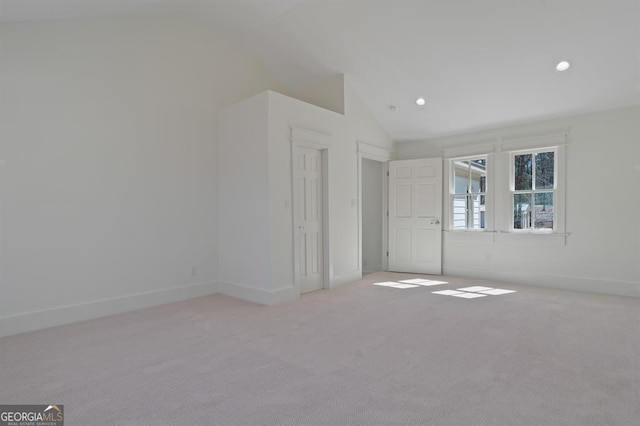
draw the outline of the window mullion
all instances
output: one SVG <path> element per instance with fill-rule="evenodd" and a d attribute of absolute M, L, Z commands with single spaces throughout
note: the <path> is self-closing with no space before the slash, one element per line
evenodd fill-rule
<path fill-rule="evenodd" d="M 531 156 L 532 177 L 532 181 L 531 188 L 532 186 L 531 197 L 531 223 L 530 225 L 532 230 L 535 230 L 535 225 L 537 217 L 535 209 L 535 205 L 536 183 L 536 167 L 537 169 L 536 160 L 536 153 L 532 151 Z"/>
<path fill-rule="evenodd" d="M 472 191 L 473 174 L 472 167 L 472 162 L 471 158 L 468 162 L 468 176 L 467 199 L 467 205 L 468 209 L 467 216 L 467 229 L 472 229 L 473 227 L 474 208 L 473 204 L 473 200 L 471 195 Z"/>

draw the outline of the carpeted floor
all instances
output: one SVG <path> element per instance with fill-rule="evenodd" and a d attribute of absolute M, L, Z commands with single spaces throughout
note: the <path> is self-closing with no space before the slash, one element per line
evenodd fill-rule
<path fill-rule="evenodd" d="M 640 299 L 581 293 L 443 277 L 447 285 L 402 289 L 371 285 L 375 282 L 420 277 L 408 274 L 377 273 L 335 290 L 311 293 L 294 302 L 268 307 L 217 295 L 0 339 L 0 404 L 15 403 L 64 404 L 66 425 L 450 425 L 454 426 L 545 425 L 640 425 Z M 478 285 L 516 290 L 510 294 L 469 299 L 431 294 L 435 291 Z"/>

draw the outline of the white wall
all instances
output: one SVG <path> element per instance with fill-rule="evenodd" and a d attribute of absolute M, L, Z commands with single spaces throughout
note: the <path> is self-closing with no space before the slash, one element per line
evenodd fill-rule
<path fill-rule="evenodd" d="M 293 256 L 291 251 L 292 231 L 292 217 L 290 209 L 284 209 L 284 201 L 291 198 L 291 153 L 290 130 L 291 126 L 331 135 L 332 140 L 329 152 L 329 253 L 329 280 L 332 287 L 358 279 L 362 272 L 359 257 L 359 223 L 357 203 L 358 194 L 356 141 L 365 141 L 372 145 L 391 150 L 392 142 L 349 86 L 347 81 L 345 103 L 347 107 L 345 115 L 335 113 L 274 92 L 270 92 L 270 121 L 269 178 L 272 185 L 271 201 L 272 257 L 274 267 L 272 274 L 273 283 L 286 288 L 292 284 Z"/>
<path fill-rule="evenodd" d="M 569 145 L 567 150 L 566 229 L 569 234 L 565 245 L 549 243 L 542 237 L 534 241 L 504 238 L 503 234 L 497 233 L 495 241 L 462 234 L 445 233 L 443 257 L 444 273 L 450 274 L 580 290 L 640 296 L 640 222 L 636 220 L 640 205 L 640 197 L 634 197 L 640 178 L 640 107 L 613 110 L 453 137 L 426 141 L 397 144 L 397 156 L 401 159 L 442 156 L 442 149 L 520 136 L 524 136 L 569 130 Z"/>
<path fill-rule="evenodd" d="M 383 168 L 381 162 L 366 159 L 362 159 L 362 246 L 363 272 L 377 272 L 383 270 L 382 258 L 383 206 Z"/>
<path fill-rule="evenodd" d="M 337 75 L 310 86 L 304 87 L 294 93 L 292 96 L 303 101 L 341 114 L 345 113 L 345 75 Z"/>
<path fill-rule="evenodd" d="M 137 17 L 0 25 L 0 248 L 0 336 L 213 292 L 218 274 L 217 253 L 216 114 L 219 108 L 279 84 L 234 44 L 193 20 L 164 17 Z M 198 265 L 198 277 L 191 277 L 190 265 Z"/>
<path fill-rule="evenodd" d="M 218 259 L 219 269 L 218 282 L 222 293 L 228 293 L 226 288 L 231 286 L 244 287 L 266 291 L 270 290 L 269 224 L 268 140 L 268 100 L 267 91 L 224 109 L 219 113 L 218 170 L 218 192 L 219 214 L 218 220 L 219 238 L 219 252 Z"/>

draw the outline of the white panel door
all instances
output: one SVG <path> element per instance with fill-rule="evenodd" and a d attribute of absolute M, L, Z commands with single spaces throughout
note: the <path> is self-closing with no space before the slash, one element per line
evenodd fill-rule
<path fill-rule="evenodd" d="M 322 155 L 321 151 L 309 148 L 298 147 L 295 151 L 294 167 L 295 165 L 294 206 L 296 241 L 296 271 L 301 293 L 323 289 L 323 242 L 322 219 L 323 206 L 322 171 Z"/>
<path fill-rule="evenodd" d="M 442 158 L 395 161 L 389 162 L 389 271 L 434 274 L 442 274 L 441 264 L 442 260 L 441 248 L 442 232 L 441 218 L 442 208 Z"/>

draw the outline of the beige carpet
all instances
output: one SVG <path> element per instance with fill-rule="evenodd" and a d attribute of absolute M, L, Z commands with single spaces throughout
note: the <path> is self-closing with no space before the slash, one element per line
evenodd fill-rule
<path fill-rule="evenodd" d="M 373 282 L 412 278 L 416 275 L 379 273 L 332 291 L 316 292 L 290 303 L 269 308 L 217 295 L 0 339 L 0 403 L 65 404 L 66 425 L 488 425 L 640 425 L 640 299 L 570 292 L 443 277 L 451 284 L 407 289 L 373 286 Z M 510 294 L 469 299 L 434 294 L 430 292 L 479 285 L 517 290 Z"/>

